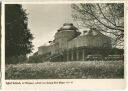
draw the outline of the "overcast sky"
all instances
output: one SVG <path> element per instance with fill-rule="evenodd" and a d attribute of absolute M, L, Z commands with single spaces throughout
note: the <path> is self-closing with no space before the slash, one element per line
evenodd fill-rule
<path fill-rule="evenodd" d="M 34 37 L 33 43 L 35 47 L 34 46 L 34 50 L 33 52 L 37 51 L 37 48 L 42 45 L 48 43 L 49 40 L 53 40 L 55 32 L 65 23 L 68 22 L 73 22 L 71 15 L 71 9 L 70 4 L 37 4 L 39 5 L 33 4 L 26 4 L 22 6 L 24 7 L 23 8 L 27 10 L 27 13 L 29 13 L 28 18 L 28 26 L 35 38 Z"/>

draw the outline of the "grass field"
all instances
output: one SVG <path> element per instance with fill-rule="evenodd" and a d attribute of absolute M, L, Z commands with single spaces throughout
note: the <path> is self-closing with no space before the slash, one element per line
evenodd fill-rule
<path fill-rule="evenodd" d="M 70 62 L 48 62 L 42 63 L 24 64 L 10 65 L 6 65 L 6 71 L 5 75 L 6 79 L 100 79 L 113 78 L 111 79 L 123 78 L 124 74 L 124 65 L 123 61 L 74 61 Z"/>

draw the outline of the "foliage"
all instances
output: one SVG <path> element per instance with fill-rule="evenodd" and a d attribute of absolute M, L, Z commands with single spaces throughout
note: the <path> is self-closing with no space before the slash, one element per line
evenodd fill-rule
<path fill-rule="evenodd" d="M 26 63 L 28 60 L 26 56 L 27 55 L 19 55 L 21 56 L 16 56 L 8 57 L 5 59 L 9 61 L 6 61 L 6 64 L 13 64 L 22 63 Z"/>
<path fill-rule="evenodd" d="M 120 46 L 124 46 L 122 45 L 124 40 L 123 41 L 124 33 L 124 4 L 122 3 L 104 3 L 100 4 L 96 3 L 90 4 L 92 3 L 88 3 L 86 4 L 72 4 L 73 14 L 72 16 L 77 23 L 79 27 L 94 28 L 95 28 L 106 35 L 107 35 L 111 36 L 114 40 L 113 46 L 115 47 Z"/>
<path fill-rule="evenodd" d="M 32 44 L 31 40 L 33 39 L 32 33 L 31 35 L 30 31 L 27 26 L 28 24 L 27 25 L 28 20 L 27 15 L 25 11 L 26 10 L 23 10 L 22 6 L 17 4 L 13 5 L 11 5 L 7 4 L 5 7 L 5 44 L 6 44 L 5 46 L 6 60 L 7 58 L 6 63 L 14 63 L 16 62 L 16 59 L 15 61 L 15 62 L 13 62 L 14 60 L 7 60 L 10 59 L 15 59 L 18 57 L 22 55 L 25 55 L 32 52 Z M 12 62 L 8 62 L 9 61 L 10 61 Z M 18 59 L 17 61 L 18 62 Z"/>
<path fill-rule="evenodd" d="M 6 79 L 104 79 L 113 78 L 117 79 L 118 78 L 123 78 L 124 76 L 124 66 L 123 61 L 76 61 L 72 62 L 46 62 L 42 63 L 24 64 L 10 65 L 6 65 L 5 75 Z"/>
<path fill-rule="evenodd" d="M 42 56 L 30 56 L 29 59 L 28 63 L 42 63 L 43 61 L 43 60 Z"/>
<path fill-rule="evenodd" d="M 32 52 L 32 48 L 33 46 L 31 40 L 32 42 L 33 36 L 27 26 L 28 24 L 28 19 L 27 15 L 25 11 L 22 7 L 21 5 L 17 4 L 6 4 L 5 7 L 5 55 L 7 59 L 11 57 L 13 58 L 15 55 L 15 57 L 23 55 L 25 55 Z M 6 60 L 6 63 L 13 63 L 13 59 L 12 62 L 7 62 L 10 60 Z"/>
<path fill-rule="evenodd" d="M 75 48 L 68 50 L 68 55 L 70 56 L 68 60 L 69 61 L 83 60 L 82 59 L 83 54 L 82 53 L 84 49 L 85 61 L 87 61 L 86 57 L 89 55 L 92 55 L 92 57 L 97 55 L 101 55 L 103 61 L 105 57 L 107 58 L 110 54 L 111 56 L 114 55 L 122 56 L 123 58 L 124 51 L 123 49 L 111 48 L 110 49 L 106 48 L 95 48 L 97 47 L 92 48 L 82 47 L 78 47 L 80 48 Z M 36 63 L 49 62 L 47 61 L 54 62 L 66 62 L 67 60 L 67 51 L 64 51 L 60 54 L 54 54 L 52 55 L 48 54 L 42 55 L 38 55 L 38 54 L 37 52 L 33 54 L 33 55 L 29 57 L 29 59 L 28 63 Z M 76 59 L 76 54 L 79 50 L 79 59 Z M 75 57 L 74 56 L 73 60 L 71 60 L 71 54 L 72 52 Z M 98 61 L 102 60 L 99 58 L 100 59 L 96 61 Z M 95 60 L 90 59 L 93 61 Z M 114 60 L 114 58 L 111 59 Z M 120 58 L 121 60 L 121 57 Z"/>
<path fill-rule="evenodd" d="M 46 62 L 46 60 L 49 56 L 49 53 L 42 55 L 38 55 L 38 52 L 36 52 L 31 56 L 29 58 L 28 63 L 39 63 Z"/>

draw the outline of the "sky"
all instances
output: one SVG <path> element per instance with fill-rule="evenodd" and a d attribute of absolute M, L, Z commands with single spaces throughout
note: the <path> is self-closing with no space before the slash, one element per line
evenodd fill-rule
<path fill-rule="evenodd" d="M 23 7 L 29 15 L 28 16 L 28 27 L 31 31 L 31 32 L 34 36 L 35 37 L 33 41 L 32 40 L 34 47 L 33 53 L 37 51 L 39 46 L 49 43 L 47 42 L 54 39 L 54 36 L 57 30 L 61 27 L 62 27 L 63 24 L 67 22 L 69 23 L 70 22 L 72 23 L 73 21 L 71 15 L 71 5 L 69 4 L 37 4 L 39 5 L 35 4 L 24 4 Z"/>

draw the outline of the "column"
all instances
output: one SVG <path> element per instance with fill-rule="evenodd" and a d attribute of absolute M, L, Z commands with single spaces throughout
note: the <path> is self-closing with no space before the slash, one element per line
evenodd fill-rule
<path fill-rule="evenodd" d="M 82 56 L 83 62 L 85 58 L 84 53 L 84 48 L 82 53 L 83 57 Z"/>
<path fill-rule="evenodd" d="M 76 59 L 78 62 L 79 58 L 79 50 L 77 48 L 76 55 Z"/>
<path fill-rule="evenodd" d="M 67 61 L 69 61 L 69 52 L 67 50 Z"/>
<path fill-rule="evenodd" d="M 73 49 L 71 52 L 71 61 L 73 61 Z"/>

